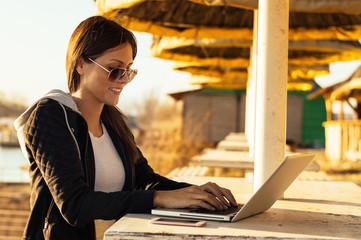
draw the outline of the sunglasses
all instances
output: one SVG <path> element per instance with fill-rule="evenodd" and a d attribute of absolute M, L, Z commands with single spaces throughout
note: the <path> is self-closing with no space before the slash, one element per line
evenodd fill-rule
<path fill-rule="evenodd" d="M 116 68 L 112 68 L 109 70 L 92 59 L 90 58 L 88 58 L 89 60 L 97 65 L 103 69 L 108 72 L 108 79 L 113 82 L 117 80 L 119 80 L 127 73 L 128 78 L 128 82 L 132 81 L 135 76 L 137 75 L 138 71 L 137 69 L 132 69 Z"/>

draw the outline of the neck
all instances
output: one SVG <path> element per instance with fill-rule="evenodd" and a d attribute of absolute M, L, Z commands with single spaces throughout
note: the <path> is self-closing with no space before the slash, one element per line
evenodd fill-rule
<path fill-rule="evenodd" d="M 99 137 L 103 134 L 100 119 L 101 113 L 104 106 L 104 104 L 90 102 L 82 97 L 81 98 L 81 94 L 74 93 L 72 96 L 79 110 L 86 121 L 88 126 L 88 130 L 96 137 Z"/>

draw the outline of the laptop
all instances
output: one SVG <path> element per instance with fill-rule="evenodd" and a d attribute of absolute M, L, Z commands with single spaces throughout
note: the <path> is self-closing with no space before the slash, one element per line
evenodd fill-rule
<path fill-rule="evenodd" d="M 267 210 L 282 196 L 285 191 L 293 182 L 297 177 L 311 161 L 316 156 L 313 154 L 303 154 L 299 155 L 286 156 L 276 169 L 265 182 L 244 205 L 240 205 L 236 207 L 221 211 L 210 211 L 205 209 L 199 208 L 173 209 L 175 208 L 156 208 L 151 210 L 151 214 L 161 216 L 187 218 L 194 219 L 219 221 L 234 222 L 263 212 Z"/>

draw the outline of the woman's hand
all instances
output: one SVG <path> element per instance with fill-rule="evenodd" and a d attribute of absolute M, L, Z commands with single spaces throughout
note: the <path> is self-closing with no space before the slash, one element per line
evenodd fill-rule
<path fill-rule="evenodd" d="M 200 186 L 201 189 L 214 195 L 219 200 L 223 203 L 223 206 L 231 207 L 233 206 L 237 206 L 237 203 L 233 195 L 229 189 L 223 188 L 217 185 L 216 183 L 209 182 Z"/>
<path fill-rule="evenodd" d="M 193 207 L 201 207 L 210 210 L 224 210 L 232 206 L 236 206 L 237 203 L 231 192 L 227 189 L 219 187 L 217 184 L 210 182 L 200 186 L 192 186 L 180 189 L 175 190 L 161 191 L 156 191 L 154 194 L 154 198 L 153 203 L 154 207 L 180 208 Z"/>

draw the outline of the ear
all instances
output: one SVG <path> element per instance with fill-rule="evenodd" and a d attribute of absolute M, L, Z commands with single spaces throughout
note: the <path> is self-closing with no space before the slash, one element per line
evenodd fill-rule
<path fill-rule="evenodd" d="M 76 66 L 76 71 L 77 71 L 79 75 L 83 75 L 84 73 L 85 62 L 83 58 L 84 57 L 80 57 L 78 62 Z"/>

